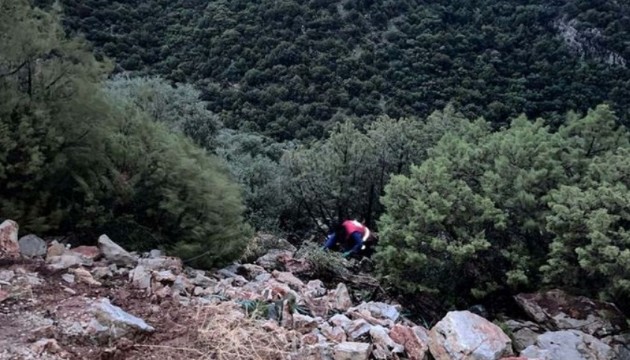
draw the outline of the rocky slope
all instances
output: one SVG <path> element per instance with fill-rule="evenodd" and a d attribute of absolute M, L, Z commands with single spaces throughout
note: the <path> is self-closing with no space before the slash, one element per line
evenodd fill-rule
<path fill-rule="evenodd" d="M 403 309 L 398 304 L 373 301 L 358 302 L 344 282 L 328 289 L 321 280 L 305 278 L 313 264 L 306 258 L 298 257 L 291 246 L 270 251 L 251 264 L 235 264 L 211 273 L 185 267 L 180 259 L 161 255 L 157 250 L 141 255 L 129 253 L 103 234 L 94 245 L 71 248 L 55 242 L 48 243 L 32 234 L 18 239 L 18 225 L 10 220 L 0 224 L 0 359 L 324 359 L 347 360 L 388 359 L 495 359 L 596 360 L 630 359 L 627 323 L 613 305 L 571 296 L 559 290 L 536 294 L 521 294 L 516 299 L 530 319 L 491 322 L 468 311 L 451 311 L 430 329 L 415 324 L 401 314 Z"/>

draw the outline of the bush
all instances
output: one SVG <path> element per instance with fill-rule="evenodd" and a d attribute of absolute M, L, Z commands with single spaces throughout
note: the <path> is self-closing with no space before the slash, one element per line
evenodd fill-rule
<path fill-rule="evenodd" d="M 454 304 L 462 304 L 474 299 L 479 300 L 500 292 L 530 290 L 546 284 L 551 286 L 574 285 L 582 294 L 622 294 L 627 298 L 629 294 L 624 279 L 630 267 L 626 260 L 628 245 L 626 231 L 628 227 L 627 212 L 622 205 L 629 195 L 627 168 L 619 165 L 628 150 L 628 132 L 624 129 L 616 129 L 616 117 L 606 106 L 600 106 L 582 118 L 570 113 L 565 125 L 554 132 L 540 120 L 532 123 L 523 117 L 514 120 L 509 128 L 491 133 L 488 122 L 481 120 L 463 125 L 463 131 L 451 132 L 443 137 L 424 163 L 413 167 L 409 176 L 395 176 L 388 185 L 382 200 L 387 211 L 380 220 L 382 245 L 377 255 L 380 273 L 393 284 L 410 293 L 432 292 Z"/>

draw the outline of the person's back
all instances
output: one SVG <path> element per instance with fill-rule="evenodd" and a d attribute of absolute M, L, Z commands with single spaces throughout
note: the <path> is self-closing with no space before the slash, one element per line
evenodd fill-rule
<path fill-rule="evenodd" d="M 344 252 L 343 256 L 346 257 L 359 253 L 364 243 L 370 236 L 370 231 L 366 226 L 355 220 L 346 220 L 341 224 L 333 227 L 333 231 L 328 237 L 324 248 L 331 249 L 336 245 L 340 244 Z"/>

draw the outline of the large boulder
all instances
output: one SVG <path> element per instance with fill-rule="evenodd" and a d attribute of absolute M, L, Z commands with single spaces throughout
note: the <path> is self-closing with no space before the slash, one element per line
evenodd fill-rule
<path fill-rule="evenodd" d="M 430 330 L 429 343 L 430 352 L 436 360 L 449 360 L 453 359 L 466 360 L 497 360 L 512 354 L 511 340 L 499 327 L 479 316 L 468 311 L 451 311 Z"/>
<path fill-rule="evenodd" d="M 20 255 L 20 249 L 18 241 L 18 232 L 19 226 L 15 221 L 11 220 L 6 220 L 0 224 L 0 258 L 18 258 Z"/>
<path fill-rule="evenodd" d="M 575 330 L 562 330 L 564 331 L 548 332 L 539 336 L 538 337 L 535 344 L 528 347 L 521 352 L 521 356 L 543 360 L 618 360 L 611 347 L 591 335 Z"/>
<path fill-rule="evenodd" d="M 110 239 L 107 235 L 101 235 L 98 240 L 98 244 L 101 251 L 108 262 L 121 266 L 133 267 L 137 264 L 138 260 L 128 252 Z"/>
<path fill-rule="evenodd" d="M 429 334 L 428 330 L 422 327 L 418 326 L 411 327 L 400 324 L 396 324 L 391 330 L 389 334 L 392 340 L 399 344 L 403 345 L 409 359 L 412 360 L 424 360 L 428 359 L 429 345 Z"/>
<path fill-rule="evenodd" d="M 574 297 L 561 290 L 555 289 L 543 293 L 521 294 L 515 296 L 515 300 L 532 319 L 552 330 L 577 330 L 600 337 L 619 333 L 628 328 L 624 316 L 614 304 L 594 300 L 584 297 Z"/>
<path fill-rule="evenodd" d="M 47 245 L 45 241 L 35 235 L 31 234 L 23 237 L 19 239 L 18 243 L 19 243 L 20 252 L 23 256 L 31 258 L 36 257 L 45 256 L 47 252 Z"/>
<path fill-rule="evenodd" d="M 335 346 L 333 350 L 334 354 L 334 360 L 368 360 L 370 355 L 372 351 L 372 345 L 367 343 L 349 342 L 343 342 Z"/>

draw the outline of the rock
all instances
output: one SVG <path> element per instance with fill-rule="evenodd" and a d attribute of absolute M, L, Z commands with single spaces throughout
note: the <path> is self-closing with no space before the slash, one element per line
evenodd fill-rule
<path fill-rule="evenodd" d="M 519 352 L 529 346 L 534 344 L 538 336 L 545 331 L 535 323 L 528 321 L 509 320 L 505 322 L 505 326 L 509 329 L 512 334 L 513 346 L 515 351 Z"/>
<path fill-rule="evenodd" d="M 262 266 L 251 264 L 244 264 L 239 266 L 236 273 L 242 276 L 249 280 L 257 279 L 260 275 L 267 275 L 271 276 Z"/>
<path fill-rule="evenodd" d="M 468 311 L 451 311 L 430 330 L 429 343 L 430 352 L 436 360 L 449 360 L 453 359 L 468 360 L 496 360 L 506 356 L 512 355 L 511 342 L 510 338 L 497 326 L 483 318 Z"/>
<path fill-rule="evenodd" d="M 318 334 L 316 333 L 311 333 L 313 332 L 303 335 L 300 341 L 301 346 L 303 346 L 314 345 L 318 343 L 319 339 Z"/>
<path fill-rule="evenodd" d="M 61 276 L 64 281 L 70 284 L 74 284 L 75 282 L 75 276 L 71 274 L 67 273 Z"/>
<path fill-rule="evenodd" d="M 77 253 L 81 255 L 85 258 L 95 261 L 102 255 L 100 250 L 98 247 L 94 246 L 81 246 L 74 248 L 70 249 L 70 251 Z"/>
<path fill-rule="evenodd" d="M 375 357 L 382 359 L 388 359 L 392 357 L 392 353 L 404 353 L 404 348 L 402 345 L 398 344 L 391 339 L 388 331 L 384 327 L 380 326 L 374 326 L 370 328 L 369 333 L 373 344 L 379 351 L 375 353 Z"/>
<path fill-rule="evenodd" d="M 64 270 L 72 267 L 79 266 L 88 266 L 88 267 L 93 265 L 93 261 L 82 257 L 82 256 L 76 253 L 68 252 L 58 256 L 47 257 L 48 267 L 53 270 Z"/>
<path fill-rule="evenodd" d="M 293 321 L 292 328 L 303 334 L 308 333 L 317 328 L 319 324 L 317 320 L 309 316 L 303 315 L 298 313 L 294 313 L 292 317 L 293 317 Z"/>
<path fill-rule="evenodd" d="M 102 267 L 97 267 L 93 268 L 92 273 L 92 274 L 96 279 L 100 279 L 111 278 L 113 275 L 112 271 L 107 267 L 104 267 L 100 266 Z"/>
<path fill-rule="evenodd" d="M 55 240 L 56 241 L 52 241 L 47 250 L 46 259 L 47 262 L 50 262 L 50 259 L 54 257 L 63 255 L 67 250 L 66 247 Z"/>
<path fill-rule="evenodd" d="M 353 306 L 352 301 L 350 297 L 348 289 L 344 283 L 339 283 L 335 291 L 334 290 L 334 295 L 333 308 L 342 311 L 346 311 Z"/>
<path fill-rule="evenodd" d="M 32 345 L 31 348 L 36 355 L 41 356 L 46 352 L 53 354 L 61 353 L 63 351 L 55 339 L 44 338 L 39 340 Z"/>
<path fill-rule="evenodd" d="M 326 339 L 334 342 L 339 343 L 343 342 L 347 340 L 347 336 L 345 332 L 342 327 L 338 326 L 331 326 L 326 323 L 320 325 L 319 329 Z"/>
<path fill-rule="evenodd" d="M 553 330 L 564 330 L 575 329 L 594 336 L 602 337 L 619 333 L 628 328 L 624 316 L 614 304 L 594 300 L 584 297 L 576 297 L 569 295 L 561 290 L 556 289 L 544 293 L 520 294 L 514 297 L 517 302 L 537 323 L 545 325 Z"/>
<path fill-rule="evenodd" d="M 289 305 L 288 300 L 284 300 L 282 304 L 282 313 L 281 318 L 280 325 L 285 328 L 292 328 L 293 324 L 293 316 L 290 304 Z M 295 314 L 296 316 L 300 314 Z"/>
<path fill-rule="evenodd" d="M 163 255 L 162 254 L 161 250 L 155 249 L 154 249 L 149 252 L 149 257 L 155 259 L 155 258 L 159 258 Z"/>
<path fill-rule="evenodd" d="M 0 282 L 4 282 L 8 284 L 9 283 L 13 280 L 15 276 L 15 272 L 11 270 L 0 270 Z"/>
<path fill-rule="evenodd" d="M 266 254 L 258 258 L 255 262 L 258 265 L 264 268 L 269 271 L 276 270 L 282 270 L 283 266 L 279 258 L 283 257 L 283 255 L 286 257 L 292 258 L 294 252 L 286 250 L 271 250 Z"/>
<path fill-rule="evenodd" d="M 345 329 L 345 328 L 349 327 L 352 322 L 353 321 L 344 315 L 340 314 L 336 314 L 329 319 L 329 322 L 336 326 L 337 326 L 341 327 Z"/>
<path fill-rule="evenodd" d="M 295 290 L 299 290 L 305 287 L 305 284 L 299 279 L 289 272 L 282 272 L 275 270 L 271 274 L 280 282 L 287 284 Z"/>
<path fill-rule="evenodd" d="M 6 220 L 0 224 L 0 258 L 18 258 L 20 255 L 20 247 L 18 241 L 18 232 L 19 226 L 15 221 L 11 220 Z"/>
<path fill-rule="evenodd" d="M 362 319 L 358 319 L 351 322 L 350 325 L 345 328 L 344 329 L 348 335 L 350 339 L 354 340 L 369 332 L 372 327 L 366 320 Z"/>
<path fill-rule="evenodd" d="M 519 354 L 529 358 L 537 358 L 543 360 L 615 360 L 617 359 L 611 347 L 591 335 L 582 332 L 577 330 L 564 330 L 562 331 L 550 332 L 540 335 L 537 339 L 535 344 L 528 347 Z"/>
<path fill-rule="evenodd" d="M 396 324 L 390 331 L 389 335 L 393 341 L 404 346 L 404 348 L 410 360 L 424 360 L 428 359 L 429 343 L 429 332 L 425 328 L 418 326 L 411 327 L 400 324 Z"/>
<path fill-rule="evenodd" d="M 333 348 L 334 360 L 368 360 L 370 355 L 372 351 L 372 345 L 367 343 L 349 342 L 345 342 L 338 344 Z"/>
<path fill-rule="evenodd" d="M 190 292 L 194 290 L 195 286 L 189 279 L 184 276 L 180 275 L 177 275 L 176 279 L 172 286 L 172 288 L 173 292 L 179 294 L 183 295 L 187 295 L 191 293 Z"/>
<path fill-rule="evenodd" d="M 136 266 L 130 273 L 130 277 L 132 284 L 136 287 L 140 289 L 151 289 L 151 273 L 141 265 Z"/>
<path fill-rule="evenodd" d="M 309 275 L 313 273 L 313 264 L 309 261 L 303 258 L 299 259 L 295 259 L 292 255 L 284 254 L 279 256 L 277 260 L 285 270 L 294 274 L 305 275 Z"/>
<path fill-rule="evenodd" d="M 10 294 L 8 292 L 1 289 L 0 290 L 0 303 L 1 303 L 10 297 Z"/>
<path fill-rule="evenodd" d="M 310 280 L 306 285 L 306 287 L 303 291 L 304 296 L 308 296 L 314 298 L 320 297 L 326 295 L 327 292 L 322 281 L 320 280 Z"/>
<path fill-rule="evenodd" d="M 172 289 L 168 286 L 164 286 L 154 291 L 154 294 L 160 299 L 164 299 L 164 298 L 172 296 Z"/>
<path fill-rule="evenodd" d="M 102 253 L 106 259 L 110 262 L 115 264 L 119 266 L 126 266 L 131 267 L 135 266 L 138 262 L 138 260 L 128 252 L 110 239 L 107 235 L 101 235 L 98 240 L 98 245 Z"/>
<path fill-rule="evenodd" d="M 193 285 L 202 287 L 206 288 L 209 287 L 213 287 L 217 285 L 219 283 L 215 280 L 198 273 L 194 278 L 190 279 L 190 281 Z"/>
<path fill-rule="evenodd" d="M 363 303 L 353 308 L 348 309 L 349 312 L 353 311 L 357 311 L 368 310 L 373 317 L 383 319 L 387 319 L 392 321 L 396 321 L 399 316 L 399 312 L 396 306 L 380 302 L 369 302 L 367 303 Z"/>
<path fill-rule="evenodd" d="M 290 355 L 289 358 L 291 360 L 332 360 L 332 350 L 328 344 L 317 344 L 313 345 L 309 345 L 301 347 L 299 351 Z"/>
<path fill-rule="evenodd" d="M 141 265 L 147 269 L 147 270 L 154 271 L 170 270 L 175 274 L 180 274 L 183 269 L 183 264 L 181 259 L 173 257 L 161 257 L 159 258 L 147 258 L 138 260 L 138 265 Z"/>
<path fill-rule="evenodd" d="M 119 307 L 112 305 L 108 299 L 102 298 L 94 303 L 92 307 L 92 311 L 95 316 L 98 323 L 108 331 L 114 339 L 124 336 L 131 332 L 137 331 L 142 332 L 153 332 L 155 329 L 143 320 L 124 311 Z"/>
<path fill-rule="evenodd" d="M 620 335 L 610 336 L 600 340 L 605 343 L 611 347 L 616 355 L 615 359 L 620 360 L 630 360 L 630 333 L 618 334 Z"/>
<path fill-rule="evenodd" d="M 164 271 L 154 272 L 153 274 L 153 278 L 157 281 L 163 283 L 170 283 L 170 284 L 174 283 L 177 277 L 169 270 L 162 270 Z"/>
<path fill-rule="evenodd" d="M 30 234 L 20 238 L 18 242 L 21 254 L 26 257 L 32 258 L 33 257 L 45 256 L 47 252 L 47 246 L 45 241 L 35 235 Z"/>
<path fill-rule="evenodd" d="M 88 271 L 82 268 L 78 268 L 74 269 L 71 269 L 71 272 L 73 272 L 78 283 L 84 283 L 91 286 L 101 286 L 102 284 L 94 279 L 92 276 L 92 274 Z"/>

